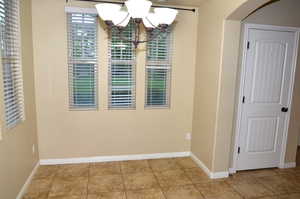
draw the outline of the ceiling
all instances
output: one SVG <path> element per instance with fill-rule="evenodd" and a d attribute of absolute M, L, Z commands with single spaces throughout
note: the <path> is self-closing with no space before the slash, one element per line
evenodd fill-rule
<path fill-rule="evenodd" d="M 199 6 L 204 2 L 208 0 L 150 0 L 154 3 L 168 5 L 172 5 L 189 6 Z"/>
<path fill-rule="evenodd" d="M 149 0 L 155 5 L 164 5 L 188 7 L 198 7 L 204 2 L 210 0 Z M 127 0 L 68 0 L 69 2 L 76 1 L 89 1 L 93 2 L 97 1 L 98 2 L 104 1 L 119 2 L 123 2 Z"/>
<path fill-rule="evenodd" d="M 151 1 L 155 4 L 164 5 L 172 5 L 180 6 L 197 7 L 199 6 L 204 2 L 209 0 L 149 0 Z M 102 0 L 105 1 L 115 1 L 120 2 L 125 1 L 127 0 Z M 100 2 L 102 1 L 100 0 L 96 0 Z M 89 0 L 84 0 L 87 1 Z"/>

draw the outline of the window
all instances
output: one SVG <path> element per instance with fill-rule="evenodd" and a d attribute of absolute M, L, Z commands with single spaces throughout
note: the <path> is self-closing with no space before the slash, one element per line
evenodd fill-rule
<path fill-rule="evenodd" d="M 22 76 L 20 44 L 20 29 L 19 0 L 0 0 L 0 40 L 1 56 L 3 71 L 3 82 L 5 117 L 6 127 L 10 128 L 16 125 L 20 122 L 24 120 L 24 106 L 23 83 Z"/>
<path fill-rule="evenodd" d="M 170 29 L 152 40 L 150 39 L 158 33 L 154 31 L 152 32 L 148 32 L 147 36 L 149 41 L 147 44 L 147 50 L 146 71 L 146 102 L 145 107 L 169 107 L 170 101 L 170 86 L 171 64 L 171 36 Z"/>
<path fill-rule="evenodd" d="M 69 69 L 69 103 L 71 109 L 97 109 L 97 105 L 98 101 L 97 96 L 97 25 L 97 15 L 88 13 L 67 13 L 68 29 L 68 47 L 69 51 L 68 55 Z"/>
<path fill-rule="evenodd" d="M 111 30 L 111 37 L 109 45 L 110 46 L 109 53 L 110 51 L 109 62 L 109 105 L 108 105 L 110 109 L 119 108 L 124 108 L 126 109 L 135 108 L 135 50 L 134 46 L 132 42 L 128 42 L 121 40 L 119 35 L 116 30 Z M 129 40 L 132 40 L 134 36 L 134 26 L 131 22 L 122 33 L 122 37 Z"/>

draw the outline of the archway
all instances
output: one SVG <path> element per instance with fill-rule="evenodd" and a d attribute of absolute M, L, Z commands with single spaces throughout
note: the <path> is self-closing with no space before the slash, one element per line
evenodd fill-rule
<path fill-rule="evenodd" d="M 241 44 L 240 43 L 242 34 L 241 24 L 242 20 L 258 9 L 268 4 L 273 1 L 256 1 L 248 0 L 242 4 L 228 15 L 224 21 L 224 30 L 221 63 L 220 81 L 218 105 L 219 108 L 217 116 L 216 130 L 215 155 L 214 164 L 215 166 L 213 170 L 218 171 L 222 169 L 216 165 L 223 165 L 226 170 L 231 167 L 232 161 L 232 155 L 234 152 L 233 146 L 235 119 L 235 105 L 237 100 L 236 92 L 236 88 L 239 77 L 240 64 L 239 61 Z M 223 155 L 225 150 L 229 156 Z M 221 147 L 223 142 L 223 148 Z"/>
<path fill-rule="evenodd" d="M 199 159 L 205 170 L 210 172 L 209 175 L 213 178 L 228 176 L 228 171 L 230 166 L 232 150 L 231 148 L 234 119 L 235 90 L 237 78 L 239 46 L 240 41 L 241 21 L 251 13 L 271 0 L 248 0 L 220 1 L 215 0 L 207 2 L 199 8 L 199 32 L 196 68 L 196 77 L 194 105 L 193 137 L 192 144 L 192 152 L 195 157 Z"/>

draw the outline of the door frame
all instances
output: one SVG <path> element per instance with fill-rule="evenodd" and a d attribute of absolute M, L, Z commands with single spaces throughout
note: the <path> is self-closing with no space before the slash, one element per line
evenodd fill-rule
<path fill-rule="evenodd" d="M 291 75 L 292 77 L 290 85 L 289 84 L 290 92 L 288 98 L 288 106 L 291 111 L 295 76 L 297 61 L 299 42 L 300 28 L 283 26 L 264 25 L 258 24 L 246 23 L 243 27 L 243 32 L 241 40 L 241 44 L 240 55 L 240 59 L 239 65 L 241 66 L 239 75 L 238 88 L 238 93 L 236 101 L 235 123 L 233 132 L 235 133 L 234 140 L 234 146 L 232 158 L 232 168 L 228 169 L 230 173 L 236 173 L 237 169 L 238 149 L 240 134 L 241 125 L 242 109 L 242 101 L 244 90 L 246 72 L 245 68 L 246 66 L 248 38 L 249 38 L 249 29 L 258 29 L 278 31 L 291 32 L 295 33 L 294 48 L 293 52 L 294 52 L 292 63 Z M 285 158 L 287 142 L 288 130 L 291 112 L 290 110 L 286 117 L 286 122 L 285 120 L 284 128 L 282 144 L 282 148 L 280 156 L 280 162 L 278 166 L 280 168 L 286 168 L 291 166 L 285 164 Z"/>

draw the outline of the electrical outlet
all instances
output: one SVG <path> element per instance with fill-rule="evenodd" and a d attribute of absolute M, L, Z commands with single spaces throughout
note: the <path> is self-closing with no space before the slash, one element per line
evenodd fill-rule
<path fill-rule="evenodd" d="M 32 152 L 34 155 L 35 151 L 35 145 L 33 143 L 32 148 Z"/>
<path fill-rule="evenodd" d="M 187 140 L 191 140 L 191 133 L 186 133 L 185 139 Z"/>

